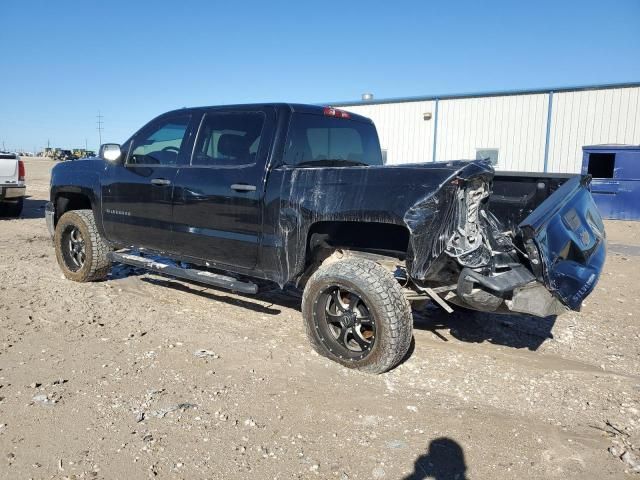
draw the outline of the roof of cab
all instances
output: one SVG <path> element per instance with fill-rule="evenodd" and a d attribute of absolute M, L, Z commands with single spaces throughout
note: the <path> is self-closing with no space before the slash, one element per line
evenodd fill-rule
<path fill-rule="evenodd" d="M 268 107 L 274 108 L 277 110 L 286 110 L 292 112 L 296 112 L 309 114 L 324 115 L 324 109 L 328 106 L 291 103 L 280 103 L 274 102 L 272 103 L 233 104 L 225 105 L 214 105 L 206 106 L 186 107 L 182 109 L 178 109 L 162 114 L 176 113 L 188 110 L 214 110 L 237 109 L 256 109 Z M 350 112 L 349 111 L 350 119 L 369 123 L 373 123 L 369 118 Z"/>

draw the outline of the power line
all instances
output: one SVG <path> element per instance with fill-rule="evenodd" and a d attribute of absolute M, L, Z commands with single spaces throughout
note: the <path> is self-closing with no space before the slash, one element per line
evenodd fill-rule
<path fill-rule="evenodd" d="M 99 135 L 99 145 L 102 145 L 102 134 L 104 122 L 103 123 L 103 118 L 104 118 L 99 111 L 97 117 L 97 128 Z"/>

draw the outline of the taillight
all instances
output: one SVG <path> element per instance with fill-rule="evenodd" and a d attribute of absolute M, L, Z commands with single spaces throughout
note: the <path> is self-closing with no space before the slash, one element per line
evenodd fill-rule
<path fill-rule="evenodd" d="M 350 114 L 348 112 L 330 107 L 325 107 L 323 111 L 324 115 L 327 116 L 339 118 L 348 119 L 350 118 Z"/>
<path fill-rule="evenodd" d="M 18 160 L 18 168 L 19 166 L 18 179 L 20 181 L 25 181 L 25 166 L 23 161 L 22 160 Z"/>

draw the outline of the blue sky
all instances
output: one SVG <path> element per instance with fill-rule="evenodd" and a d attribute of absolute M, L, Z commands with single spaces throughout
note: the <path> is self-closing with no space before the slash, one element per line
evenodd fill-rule
<path fill-rule="evenodd" d="M 594 1 L 401 1 L 236 1 L 64 1 L 1 0 L 0 11 L 0 147 L 32 149 L 46 146 L 83 147 L 86 139 L 91 149 L 97 146 L 96 114 L 104 115 L 103 141 L 123 141 L 153 116 L 168 110 L 185 106 L 271 101 L 318 102 L 358 99 L 365 90 L 378 98 L 475 91 L 640 81 L 640 0 Z"/>

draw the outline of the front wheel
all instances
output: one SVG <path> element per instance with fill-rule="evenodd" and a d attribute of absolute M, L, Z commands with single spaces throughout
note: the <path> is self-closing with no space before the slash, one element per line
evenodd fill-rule
<path fill-rule="evenodd" d="M 306 332 L 314 348 L 318 353 L 347 367 L 373 373 L 383 373 L 400 363 L 409 349 L 412 337 L 412 317 L 411 308 L 397 281 L 389 271 L 373 261 L 356 257 L 348 257 L 322 266 L 310 277 L 304 290 L 302 306 Z"/>
<path fill-rule="evenodd" d="M 110 269 L 111 263 L 108 257 L 109 248 L 98 232 L 92 210 L 75 210 L 64 213 L 57 223 L 54 238 L 54 244 L 58 263 L 66 278 L 79 282 L 87 282 L 101 280 L 106 277 Z"/>

